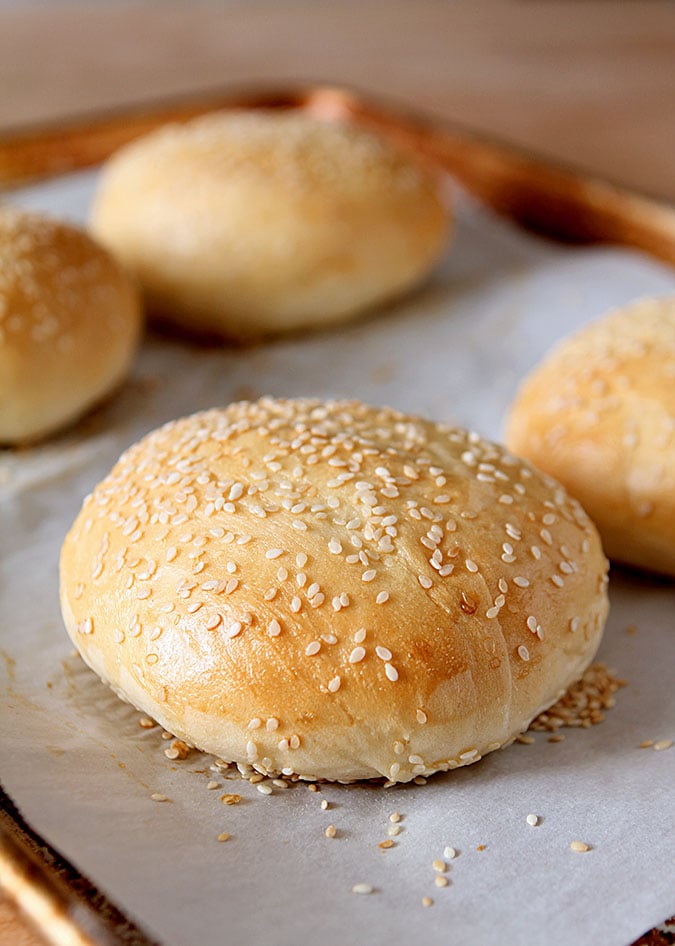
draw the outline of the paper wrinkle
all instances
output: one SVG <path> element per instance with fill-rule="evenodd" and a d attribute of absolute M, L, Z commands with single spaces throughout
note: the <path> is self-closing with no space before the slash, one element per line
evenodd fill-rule
<path fill-rule="evenodd" d="M 57 566 L 60 544 L 84 497 L 132 441 L 170 418 L 256 394 L 352 397 L 463 425 L 495 439 L 518 382 L 555 340 L 608 309 L 638 296 L 675 292 L 675 273 L 635 253 L 610 248 L 574 250 L 524 235 L 460 195 L 460 215 L 451 253 L 424 289 L 372 318 L 325 333 L 278 340 L 250 349 L 214 349 L 149 334 L 130 381 L 116 396 L 59 438 L 29 450 L 0 452 L 0 637 L 2 781 L 29 822 L 167 946 L 245 941 L 282 946 L 316 935 L 325 946 L 350 942 L 407 946 L 413 934 L 431 946 L 464 941 L 480 946 L 585 945 L 623 946 L 675 911 L 675 895 L 666 865 L 675 863 L 672 817 L 675 752 L 637 748 L 641 740 L 675 738 L 673 584 L 614 569 L 610 586 L 612 612 L 599 657 L 629 680 L 602 724 L 589 730 L 563 730 L 566 741 L 552 745 L 541 732 L 532 746 L 514 745 L 469 767 L 434 777 L 423 787 L 327 786 L 314 795 L 301 785 L 265 798 L 247 783 L 226 780 L 208 768 L 212 760 L 195 752 L 183 762 L 169 762 L 159 730 L 138 728 L 138 714 L 106 689 L 72 652 L 58 612 Z M 87 172 L 17 194 L 20 203 L 84 220 L 94 177 Z M 448 868 L 449 887 L 435 888 L 432 862 L 448 844 L 461 852 Z M 379 850 L 395 808 L 405 814 L 393 849 Z M 241 793 L 242 804 L 228 808 L 218 800 L 227 791 Z M 358 898 L 350 892 L 355 883 L 370 883 L 376 893 Z M 569 851 L 575 838 L 592 845 L 585 855 Z M 150 801 L 153 791 L 168 795 L 167 804 Z M 323 835 L 330 822 L 339 830 L 332 841 Z M 533 811 L 541 820 L 533 829 L 524 819 Z M 429 910 L 420 905 L 425 894 L 436 902 Z M 215 839 L 224 829 L 232 835 L 224 844 Z M 219 791 L 205 789 L 210 779 L 218 780 Z"/>

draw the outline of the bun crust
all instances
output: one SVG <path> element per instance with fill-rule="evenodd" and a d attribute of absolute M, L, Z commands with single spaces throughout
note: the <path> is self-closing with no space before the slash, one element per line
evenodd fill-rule
<path fill-rule="evenodd" d="M 447 229 L 446 216 L 431 178 L 394 147 L 364 131 L 324 122 L 305 115 L 265 112 L 215 113 L 182 125 L 167 126 L 121 149 L 105 166 L 90 222 L 94 233 L 136 275 L 145 292 L 151 312 L 161 320 L 188 331 L 245 340 L 296 329 L 316 327 L 352 317 L 408 290 L 424 277 L 441 252 Z"/>
<path fill-rule="evenodd" d="M 508 743 L 582 674 L 597 649 L 607 611 L 605 561 L 595 529 L 578 504 L 557 484 L 479 436 L 356 402 L 263 400 L 194 415 L 167 425 L 131 447 L 86 501 L 64 544 L 61 561 L 61 598 L 66 627 L 86 662 L 121 695 L 185 741 L 229 761 L 254 765 L 259 771 L 343 781 L 379 777 L 402 781 L 467 764 Z"/>
<path fill-rule="evenodd" d="M 512 408 L 506 437 L 510 448 L 561 481 L 583 505 L 599 529 L 606 552 L 612 558 L 628 564 L 675 576 L 675 298 L 641 300 L 592 324 L 558 345 L 524 382 Z"/>
<path fill-rule="evenodd" d="M 138 343 L 141 324 L 140 304 L 137 293 L 117 263 L 85 234 L 71 226 L 13 208 L 0 205 L 0 443 L 11 444 L 39 439 L 72 421 L 116 387 L 126 375 Z"/>

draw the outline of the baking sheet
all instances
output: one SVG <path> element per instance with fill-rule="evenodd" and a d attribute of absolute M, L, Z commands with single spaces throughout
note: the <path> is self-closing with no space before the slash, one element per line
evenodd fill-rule
<path fill-rule="evenodd" d="M 0 738 L 1 779 L 29 822 L 165 946 L 207 946 L 244 941 L 281 946 L 315 936 L 326 946 L 351 942 L 397 946 L 419 938 L 430 944 L 534 944 L 623 946 L 675 911 L 673 805 L 675 752 L 638 748 L 640 741 L 675 737 L 673 584 L 615 570 L 610 585 L 612 612 L 599 657 L 629 680 L 603 724 L 588 730 L 566 730 L 566 741 L 552 744 L 540 733 L 534 743 L 491 754 L 477 765 L 431 778 L 426 786 L 325 786 L 315 794 L 302 784 L 266 797 L 246 782 L 225 780 L 209 769 L 211 758 L 193 752 L 185 761 L 169 762 L 159 730 L 142 730 L 137 713 L 110 694 L 72 653 L 58 611 L 57 563 L 60 544 L 85 495 L 133 440 L 169 418 L 256 394 L 356 397 L 469 427 L 496 439 L 518 380 L 556 339 L 613 306 L 643 295 L 675 292 L 675 273 L 635 253 L 611 249 L 570 250 L 526 236 L 458 193 L 459 220 L 451 251 L 425 289 L 361 324 L 245 349 L 218 351 L 159 336 L 149 336 L 129 382 L 116 398 L 57 440 L 30 450 L 0 452 L 0 644 L 3 667 Z M 87 172 L 20 192 L 14 201 L 76 220 L 84 220 L 95 176 Z M 448 844 L 460 852 L 447 869 L 448 888 L 436 888 L 432 863 Z M 394 809 L 404 816 L 392 849 L 379 849 Z M 224 791 L 240 793 L 243 802 L 230 808 L 219 800 Z M 350 892 L 355 883 L 369 883 L 375 892 L 363 897 Z M 569 851 L 575 838 L 592 845 L 585 855 Z M 527 813 L 540 815 L 538 827 L 526 824 Z M 330 823 L 338 829 L 334 840 L 323 835 Z M 225 844 L 215 838 L 225 830 L 232 836 Z M 167 802 L 153 802 L 152 793 L 166 794 Z M 420 903 L 425 894 L 435 901 L 430 909 Z M 221 789 L 206 789 L 214 777 Z"/>

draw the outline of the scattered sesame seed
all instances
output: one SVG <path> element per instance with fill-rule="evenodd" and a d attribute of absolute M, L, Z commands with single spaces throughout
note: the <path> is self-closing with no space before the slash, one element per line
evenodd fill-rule
<path fill-rule="evenodd" d="M 426 724 L 428 718 L 426 713 L 421 709 L 417 709 L 416 714 L 417 721 L 422 725 Z"/>
<path fill-rule="evenodd" d="M 234 793 L 227 793 L 222 795 L 220 799 L 225 805 L 231 806 L 239 804 L 241 801 L 241 795 Z"/>
<path fill-rule="evenodd" d="M 214 790 L 219 789 L 220 785 L 217 781 L 213 780 L 212 780 L 208 782 L 206 786 L 208 790 Z"/>
<path fill-rule="evenodd" d="M 520 645 L 517 650 L 518 654 L 522 660 L 527 662 L 530 658 L 530 654 L 528 648 L 524 645 Z"/>
<path fill-rule="evenodd" d="M 325 799 L 323 799 L 320 806 L 322 810 L 327 810 L 329 807 L 329 802 Z"/>
<path fill-rule="evenodd" d="M 265 782 L 261 782 L 256 785 L 256 788 L 258 792 L 264 795 L 269 795 L 273 794 L 273 789 L 270 784 Z"/>
<path fill-rule="evenodd" d="M 401 813 L 396 812 L 396 811 L 389 815 L 389 821 L 393 823 L 399 823 L 402 819 Z"/>
<path fill-rule="evenodd" d="M 399 835 L 402 830 L 402 826 L 395 824 L 390 824 L 387 828 L 387 834 L 394 837 Z"/>
<path fill-rule="evenodd" d="M 434 878 L 434 882 L 436 887 L 441 888 L 448 886 L 449 882 L 448 878 L 442 875 L 439 875 Z"/>
<path fill-rule="evenodd" d="M 653 748 L 656 751 L 663 751 L 671 748 L 673 744 L 673 740 L 659 740 L 654 743 Z"/>
<path fill-rule="evenodd" d="M 154 793 L 150 796 L 153 801 L 158 802 L 165 802 L 169 801 L 169 797 L 161 793 Z"/>
<path fill-rule="evenodd" d="M 337 834 L 337 830 L 333 824 L 327 826 L 323 834 L 328 838 L 335 838 Z"/>
<path fill-rule="evenodd" d="M 448 846 L 446 846 L 443 853 L 445 858 L 450 860 L 455 858 L 457 856 L 457 852 L 455 848 Z"/>
<path fill-rule="evenodd" d="M 230 839 L 230 835 L 228 832 L 224 831 L 225 832 L 221 832 L 217 837 L 218 842 L 225 842 Z"/>
<path fill-rule="evenodd" d="M 157 723 L 153 720 L 146 716 L 144 716 L 139 719 L 138 723 L 140 727 L 146 729 L 150 729 L 156 727 Z"/>
<path fill-rule="evenodd" d="M 431 907 L 433 904 L 433 899 L 428 896 L 423 896 L 421 901 L 424 908 Z"/>
<path fill-rule="evenodd" d="M 394 841 L 389 839 L 390 840 L 385 840 L 378 843 L 378 848 L 385 850 L 394 847 Z"/>
<path fill-rule="evenodd" d="M 444 872 L 447 868 L 446 864 L 443 860 L 437 859 L 432 862 L 432 867 L 435 871 L 440 872 Z"/>
<path fill-rule="evenodd" d="M 539 825 L 539 817 L 535 814 L 528 814 L 526 818 L 527 824 L 533 827 Z"/>
<path fill-rule="evenodd" d="M 368 894 L 372 894 L 374 889 L 371 885 L 363 883 L 359 883 L 352 887 L 352 892 L 356 894 L 364 895 Z"/>
<path fill-rule="evenodd" d="M 569 844 L 571 851 L 582 853 L 591 850 L 590 846 L 584 842 L 579 840 L 574 840 Z"/>

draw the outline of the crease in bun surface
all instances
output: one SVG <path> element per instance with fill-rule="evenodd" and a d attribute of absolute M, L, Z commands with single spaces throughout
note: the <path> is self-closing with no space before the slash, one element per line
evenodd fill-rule
<path fill-rule="evenodd" d="M 118 693 L 178 737 L 225 760 L 252 765 L 260 772 L 344 781 L 382 777 L 398 782 L 465 765 L 508 743 L 580 676 L 596 652 L 607 612 L 606 563 L 596 531 L 579 505 L 554 481 L 480 436 L 360 402 L 264 399 L 200 413 L 165 425 L 131 447 L 87 499 L 64 543 L 61 560 L 61 600 L 66 627 L 86 662 Z"/>
<path fill-rule="evenodd" d="M 406 292 L 424 278 L 441 253 L 447 234 L 447 214 L 432 176 L 388 142 L 358 128 L 322 121 L 301 113 L 263 111 L 214 113 L 184 124 L 167 126 L 122 148 L 104 167 L 92 213 L 91 230 L 135 274 L 145 293 L 151 316 L 183 331 L 247 340 L 292 330 L 318 327 L 353 317 Z"/>
<path fill-rule="evenodd" d="M 599 529 L 607 555 L 620 562 L 675 576 L 675 297 L 639 300 L 590 324 L 557 345 L 524 381 L 513 404 L 507 426 L 507 442 L 512 449 L 560 481 L 582 504 Z"/>
<path fill-rule="evenodd" d="M 39 439 L 70 423 L 112 391 L 126 376 L 139 340 L 141 325 L 140 297 L 119 264 L 86 234 L 70 225 L 5 205 L 0 207 L 0 444 L 15 444 Z"/>

